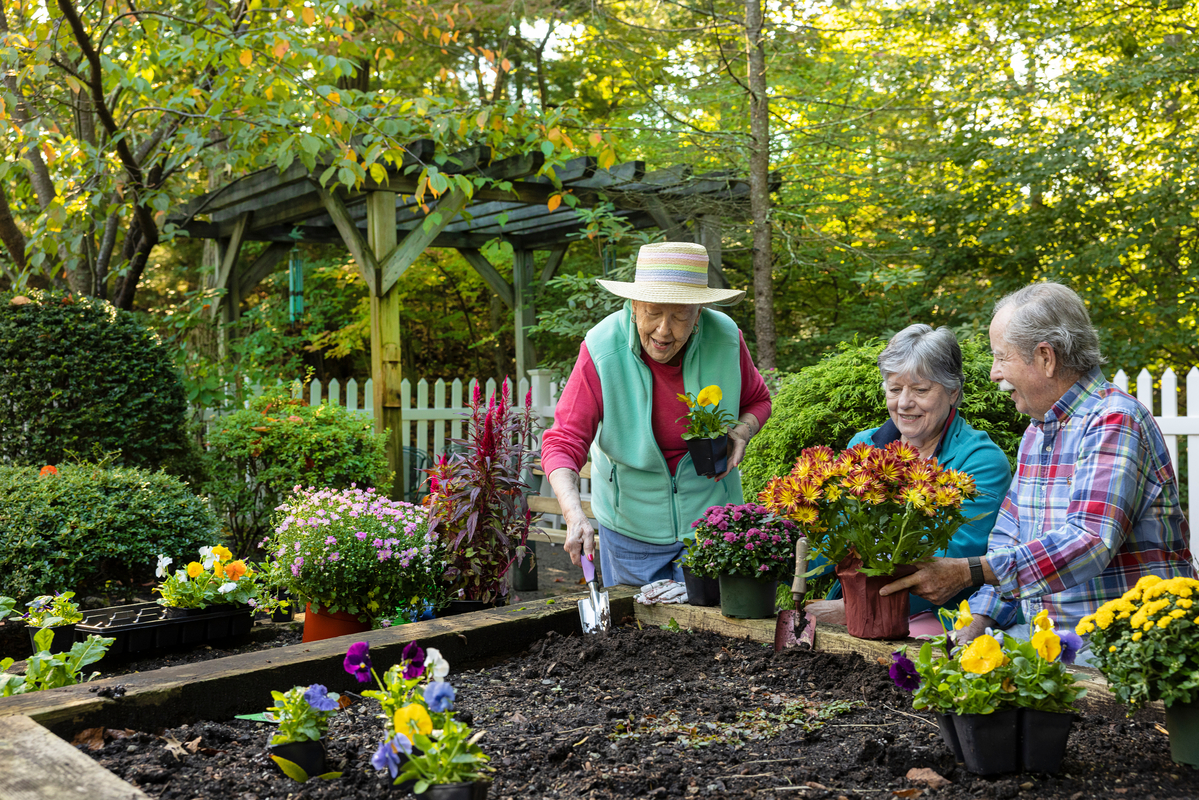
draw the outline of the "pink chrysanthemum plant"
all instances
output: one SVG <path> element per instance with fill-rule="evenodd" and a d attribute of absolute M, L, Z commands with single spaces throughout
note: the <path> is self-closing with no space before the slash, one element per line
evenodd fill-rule
<path fill-rule="evenodd" d="M 898 440 L 880 449 L 861 443 L 838 454 L 826 446 L 803 449 L 789 474 L 772 478 L 757 498 L 763 506 L 797 523 L 809 541 L 809 557 L 820 556 L 837 564 L 854 552 L 862 561 L 860 572 L 869 576 L 893 574 L 895 566 L 923 562 L 947 546 L 954 532 L 967 521 L 962 512 L 962 501 L 976 494 L 975 482 L 969 474 L 941 467 L 935 459 L 922 459 L 915 448 Z"/>
<path fill-rule="evenodd" d="M 693 525 L 695 536 L 689 543 L 683 562 L 692 573 L 701 577 L 714 578 L 722 574 L 761 578 L 765 580 L 780 580 L 790 576 L 794 568 L 794 548 L 799 529 L 797 524 L 756 503 L 711 506 Z"/>

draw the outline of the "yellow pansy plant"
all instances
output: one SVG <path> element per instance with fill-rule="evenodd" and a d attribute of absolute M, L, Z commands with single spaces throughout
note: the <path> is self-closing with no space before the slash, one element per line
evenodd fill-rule
<path fill-rule="evenodd" d="M 997 639 L 990 635 L 984 634 L 978 637 L 965 648 L 961 655 L 960 660 L 963 670 L 974 674 L 983 675 L 987 674 L 1006 663 L 1007 659 Z"/>
<path fill-rule="evenodd" d="M 953 626 L 955 630 L 960 630 L 965 628 L 972 624 L 974 619 L 969 604 L 969 600 L 963 600 L 960 605 L 958 613 Z"/>
<path fill-rule="evenodd" d="M 697 397 L 688 394 L 678 394 L 677 398 L 686 406 L 687 412 L 677 420 L 686 419 L 689 425 L 682 436 L 684 440 L 695 439 L 714 439 L 726 434 L 729 428 L 736 424 L 737 420 L 731 413 L 719 407 L 723 397 L 720 387 L 713 384 L 701 389 Z"/>
<path fill-rule="evenodd" d="M 405 706 L 396 711 L 393 720 L 394 730 L 398 732 L 403 733 L 411 738 L 416 734 L 429 735 L 433 732 L 432 720 L 427 710 L 420 704 L 414 703 Z"/>

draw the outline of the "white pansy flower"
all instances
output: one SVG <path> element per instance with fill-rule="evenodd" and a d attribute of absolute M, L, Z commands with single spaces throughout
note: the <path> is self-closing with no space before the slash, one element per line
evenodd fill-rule
<path fill-rule="evenodd" d="M 205 570 L 211 569 L 213 564 L 217 560 L 217 556 L 213 552 L 213 547 L 209 546 L 199 548 L 199 553 L 202 559 L 202 564 Z"/>
<path fill-rule="evenodd" d="M 223 594 L 227 594 L 237 589 L 237 584 L 234 582 L 228 582 L 219 587 L 218 591 Z"/>
<path fill-rule="evenodd" d="M 426 651 L 426 659 L 423 665 L 429 669 L 433 681 L 443 681 L 449 673 L 450 669 L 448 662 L 444 659 L 436 648 L 428 648 Z"/>
<path fill-rule="evenodd" d="M 168 567 L 173 563 L 173 559 L 160 554 L 157 559 L 156 576 L 161 579 L 164 579 L 168 577 L 169 573 Z"/>

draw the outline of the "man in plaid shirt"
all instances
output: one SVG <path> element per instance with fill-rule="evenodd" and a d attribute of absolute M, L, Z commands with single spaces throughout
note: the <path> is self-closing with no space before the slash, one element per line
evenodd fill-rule
<path fill-rule="evenodd" d="M 1188 545 L 1188 525 L 1181 509 L 1177 482 L 1161 432 L 1149 411 L 1131 396 L 1103 378 L 1098 338 L 1080 297 L 1059 283 L 1033 284 L 999 301 L 989 329 L 994 360 L 990 376 L 1032 420 L 1021 442 L 1016 473 L 991 534 L 985 558 L 939 559 L 883 589 L 884 594 L 906 587 L 937 604 L 972 585 L 982 588 L 969 600 L 975 621 L 957 636 L 967 642 L 988 628 L 1009 628 L 1016 622 L 1018 606 L 1028 621 L 1044 608 L 1059 630 L 1073 630 L 1080 619 L 1134 586 L 1140 577 L 1152 574 L 1164 578 L 1196 575 Z"/>

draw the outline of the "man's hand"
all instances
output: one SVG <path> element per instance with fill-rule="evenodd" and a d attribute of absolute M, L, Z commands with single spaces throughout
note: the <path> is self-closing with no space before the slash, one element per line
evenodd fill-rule
<path fill-rule="evenodd" d="M 995 621 L 987 615 L 974 614 L 971 624 L 960 630 L 953 632 L 952 636 L 957 643 L 962 645 L 967 644 L 979 636 L 983 634 L 988 627 L 994 629 L 996 625 Z"/>
<path fill-rule="evenodd" d="M 972 586 L 968 561 L 963 558 L 935 558 L 931 561 L 918 564 L 916 572 L 886 585 L 880 589 L 880 595 L 887 596 L 905 588 L 936 605 L 943 605 L 964 589 Z"/>
<path fill-rule="evenodd" d="M 805 605 L 804 610 L 808 617 L 818 622 L 845 626 L 847 622 L 844 598 L 834 600 L 816 600 Z"/>
<path fill-rule="evenodd" d="M 572 563 L 580 568 L 582 564 L 582 557 L 593 557 L 595 553 L 595 531 L 589 520 L 580 512 L 577 517 L 573 515 L 566 518 L 567 526 L 567 532 L 564 549 L 570 556 Z"/>

